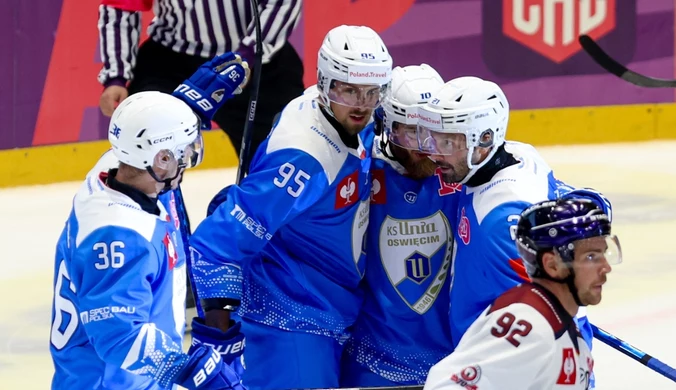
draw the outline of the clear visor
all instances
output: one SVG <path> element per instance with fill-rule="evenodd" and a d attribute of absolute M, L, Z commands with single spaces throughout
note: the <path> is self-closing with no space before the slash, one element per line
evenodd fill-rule
<path fill-rule="evenodd" d="M 204 155 L 204 145 L 201 130 L 195 140 L 191 143 L 183 147 L 178 147 L 174 154 L 178 162 L 178 167 L 187 169 L 196 167 L 202 162 Z"/>
<path fill-rule="evenodd" d="M 417 127 L 417 131 L 420 144 L 420 150 L 427 153 L 435 155 L 452 155 L 461 151 L 468 149 L 465 133 L 450 133 L 424 126 L 419 124 Z"/>
<path fill-rule="evenodd" d="M 392 122 L 391 127 L 384 123 L 384 130 L 389 142 L 404 149 L 420 151 L 421 149 L 416 125 L 407 125 L 397 122 Z"/>
<path fill-rule="evenodd" d="M 619 240 L 614 234 L 607 236 L 600 236 L 576 241 L 572 244 L 574 247 L 574 254 L 575 258 L 574 262 L 578 263 L 582 267 L 597 267 L 607 265 L 614 265 L 622 263 L 622 252 Z"/>
<path fill-rule="evenodd" d="M 338 81 L 334 81 L 328 93 L 329 100 L 334 103 L 350 107 L 355 107 L 371 109 L 375 109 L 381 104 L 382 98 L 385 94 L 387 89 L 387 85 L 367 85 L 346 83 Z"/>

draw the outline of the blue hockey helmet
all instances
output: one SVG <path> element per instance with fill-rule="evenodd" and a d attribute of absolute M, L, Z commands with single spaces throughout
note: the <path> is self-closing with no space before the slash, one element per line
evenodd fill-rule
<path fill-rule="evenodd" d="M 542 270 L 541 257 L 542 253 L 552 251 L 558 254 L 564 262 L 572 263 L 575 257 L 575 249 L 581 247 L 581 243 L 592 238 L 605 238 L 605 244 L 602 252 L 590 252 L 585 259 L 593 263 L 605 258 L 609 265 L 621 262 L 621 250 L 618 238 L 611 235 L 611 223 L 607 215 L 591 200 L 580 198 L 569 198 L 542 202 L 535 204 L 523 211 L 518 223 L 516 233 L 516 245 L 528 273 L 532 277 L 546 277 Z"/>

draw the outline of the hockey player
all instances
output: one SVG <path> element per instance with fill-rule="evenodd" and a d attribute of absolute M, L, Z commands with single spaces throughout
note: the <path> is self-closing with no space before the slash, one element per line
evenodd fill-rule
<path fill-rule="evenodd" d="M 458 205 L 456 237 L 458 247 L 452 270 L 453 277 L 450 298 L 450 322 L 453 341 L 456 345 L 469 326 L 497 296 L 528 278 L 514 244 L 514 234 L 520 213 L 535 202 L 567 196 L 583 196 L 592 199 L 610 215 L 610 204 L 602 195 L 590 190 L 575 190 L 556 179 L 551 169 L 531 145 L 515 142 L 505 142 L 509 111 L 509 104 L 502 90 L 494 83 L 474 77 L 462 77 L 447 82 L 419 111 L 419 135 L 423 148 L 440 167 L 443 179 L 450 184 L 460 184 L 464 186 Z M 586 340 L 591 346 L 592 334 L 585 316 L 579 315 L 578 320 Z"/>
<path fill-rule="evenodd" d="M 198 226 L 191 239 L 195 281 L 199 297 L 204 300 L 207 324 L 225 329 L 229 326 L 229 311 L 238 307 L 243 321 L 242 330 L 247 339 L 244 381 L 250 389 L 316 388 L 338 387 L 340 358 L 347 335 L 346 328 L 354 323 L 362 301 L 359 284 L 364 272 L 362 242 L 368 224 L 370 189 L 369 175 L 373 138 L 372 132 L 363 132 L 390 81 L 392 60 L 380 37 L 369 27 L 339 26 L 328 32 L 319 51 L 318 68 L 318 94 L 304 94 L 287 105 L 268 138 L 255 153 L 248 175 L 239 185 L 230 186 L 225 192 L 224 201 Z"/>
<path fill-rule="evenodd" d="M 537 203 L 523 212 L 515 230 L 518 251 L 533 282 L 525 283 L 506 292 L 496 299 L 467 330 L 454 352 L 431 369 L 424 390 L 478 389 L 485 390 L 510 390 L 589 389 L 594 362 L 589 349 L 578 330 L 573 317 L 581 306 L 598 304 L 602 297 L 602 287 L 613 264 L 620 263 L 622 258 L 618 238 L 611 235 L 611 224 L 607 215 L 591 200 L 580 198 L 570 198 Z"/>
<path fill-rule="evenodd" d="M 173 388 L 177 384 L 189 389 L 243 389 L 237 374 L 214 349 L 195 341 L 187 354 L 182 349 L 185 320 L 186 257 L 174 213 L 169 213 L 158 198 L 162 193 L 176 188 L 184 170 L 199 165 L 203 156 L 201 126 L 223 102 L 239 91 L 246 81 L 246 69 L 239 56 L 229 53 L 207 63 L 175 92 L 180 98 L 158 92 L 144 92 L 131 96 L 118 106 L 111 119 L 108 136 L 120 167 L 88 176 L 73 200 L 73 208 L 57 245 L 50 349 L 56 370 L 52 383 L 52 389 L 98 388 L 159 390 Z M 98 167 L 110 164 L 105 155 Z"/>
<path fill-rule="evenodd" d="M 448 274 L 454 245 L 453 232 L 455 225 L 441 210 L 453 210 L 451 218 L 455 217 L 457 206 L 457 194 L 443 189 L 440 177 L 435 174 L 436 164 L 420 152 L 415 130 L 418 121 L 417 108 L 443 85 L 443 80 L 431 66 L 423 65 L 393 68 L 390 92 L 383 103 L 384 119 L 383 124 L 384 132 L 376 138 L 371 174 L 373 183 L 366 249 L 365 297 L 363 306 L 346 346 L 341 373 L 341 387 L 372 387 L 423 384 L 430 368 L 452 351 L 448 321 Z"/>

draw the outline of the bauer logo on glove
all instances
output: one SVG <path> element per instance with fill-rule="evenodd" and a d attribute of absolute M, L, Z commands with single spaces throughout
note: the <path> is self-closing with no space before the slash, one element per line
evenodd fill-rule
<path fill-rule="evenodd" d="M 249 69 L 247 63 L 238 55 L 230 52 L 219 56 L 203 64 L 194 74 L 175 89 L 173 95 L 186 102 L 202 120 L 202 129 L 210 129 L 213 115 L 225 102 L 236 94 L 240 94 L 248 81 Z"/>

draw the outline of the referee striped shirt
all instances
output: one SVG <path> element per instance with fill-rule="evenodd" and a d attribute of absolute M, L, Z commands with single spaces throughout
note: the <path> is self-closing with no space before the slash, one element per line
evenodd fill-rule
<path fill-rule="evenodd" d="M 255 34 L 253 16 L 250 0 L 102 0 L 99 10 L 98 24 L 101 56 L 104 65 L 98 78 L 102 84 L 106 85 L 113 81 L 125 82 L 132 79 L 139 43 L 142 11 L 153 10 L 155 17 L 149 27 L 148 33 L 150 39 L 177 52 L 207 59 L 229 51 L 248 50 L 252 54 L 255 41 Z M 272 55 L 284 45 L 298 22 L 302 6 L 302 0 L 259 0 L 259 9 L 263 42 L 263 62 L 268 63 Z"/>

